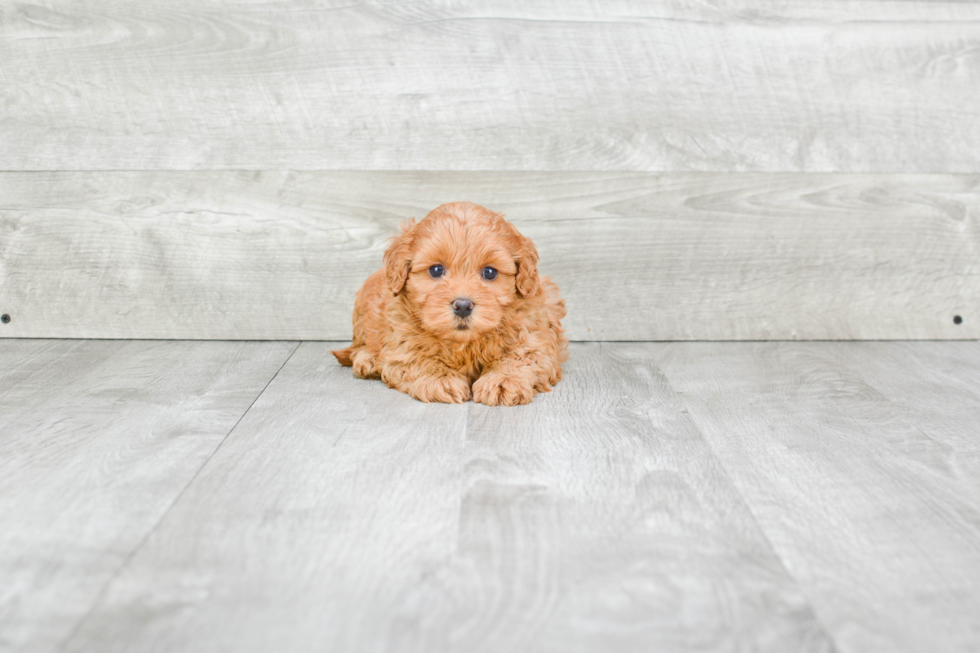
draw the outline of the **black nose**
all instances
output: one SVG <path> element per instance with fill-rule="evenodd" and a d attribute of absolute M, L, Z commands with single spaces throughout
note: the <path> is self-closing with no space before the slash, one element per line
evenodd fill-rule
<path fill-rule="evenodd" d="M 456 315 L 462 318 L 468 317 L 472 312 L 474 304 L 469 298 L 457 298 L 452 303 L 453 310 Z"/>

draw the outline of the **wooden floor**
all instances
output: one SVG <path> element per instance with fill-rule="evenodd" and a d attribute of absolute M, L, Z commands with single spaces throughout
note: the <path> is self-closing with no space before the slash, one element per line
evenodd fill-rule
<path fill-rule="evenodd" d="M 504 409 L 473 405 L 425 405 L 375 382 L 356 380 L 327 353 L 332 343 L 54 340 L 0 340 L 0 651 L 183 651 L 608 652 L 631 651 L 975 651 L 980 649 L 980 342 L 866 342 L 614 343 L 573 345 L 565 381 L 527 407 Z"/>

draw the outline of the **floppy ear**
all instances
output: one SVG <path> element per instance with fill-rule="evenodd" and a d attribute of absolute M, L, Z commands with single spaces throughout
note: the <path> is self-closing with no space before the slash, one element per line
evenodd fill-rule
<path fill-rule="evenodd" d="M 412 219 L 401 224 L 401 234 L 392 238 L 388 247 L 384 254 L 385 277 L 387 285 L 394 295 L 398 295 L 405 286 L 411 265 L 411 249 L 416 221 Z"/>
<path fill-rule="evenodd" d="M 536 293 L 540 285 L 540 281 L 537 268 L 538 258 L 538 253 L 532 241 L 525 237 L 521 236 L 521 243 L 516 256 L 517 272 L 515 281 L 518 292 L 525 298 Z"/>

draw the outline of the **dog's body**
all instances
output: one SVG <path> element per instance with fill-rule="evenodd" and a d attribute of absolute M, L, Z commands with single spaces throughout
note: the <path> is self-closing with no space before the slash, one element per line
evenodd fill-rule
<path fill-rule="evenodd" d="M 354 335 L 351 347 L 333 352 L 341 364 L 352 366 L 356 377 L 379 377 L 388 385 L 425 402 L 462 402 L 470 399 L 490 405 L 528 404 L 537 392 L 548 392 L 561 377 L 561 365 L 567 357 L 567 339 L 559 322 L 566 311 L 556 285 L 547 277 L 538 276 L 537 252 L 533 244 L 500 215 L 469 202 L 441 205 L 418 223 L 407 222 L 384 254 L 385 267 L 371 275 L 356 296 L 353 318 Z"/>

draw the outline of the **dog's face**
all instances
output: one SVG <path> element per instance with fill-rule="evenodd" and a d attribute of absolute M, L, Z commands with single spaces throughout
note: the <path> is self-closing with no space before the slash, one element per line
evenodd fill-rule
<path fill-rule="evenodd" d="M 453 203 L 438 207 L 417 224 L 413 222 L 403 225 L 401 234 L 394 239 L 385 254 L 385 273 L 388 286 L 395 295 L 403 294 L 422 328 L 437 337 L 462 342 L 473 340 L 494 329 L 506 318 L 510 307 L 521 297 L 530 296 L 538 292 L 537 253 L 533 244 L 500 215 L 470 203 Z"/>

